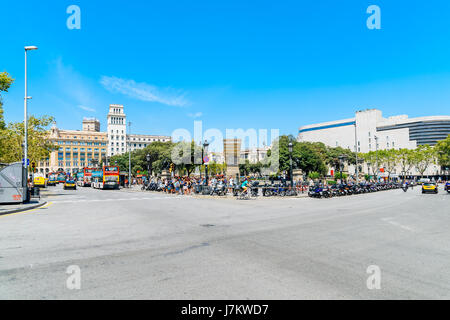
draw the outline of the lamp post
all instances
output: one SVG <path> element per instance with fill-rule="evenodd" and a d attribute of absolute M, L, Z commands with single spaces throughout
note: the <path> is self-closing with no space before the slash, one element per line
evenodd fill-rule
<path fill-rule="evenodd" d="M 359 170 L 358 165 L 358 142 L 357 133 L 357 129 L 356 120 L 354 125 L 355 143 L 355 161 L 356 159 L 355 163 L 356 163 L 355 167 L 356 183 L 360 182 L 359 181 L 358 173 L 359 175 L 358 168 Z"/>
<path fill-rule="evenodd" d="M 150 164 L 151 158 L 150 154 L 148 154 L 146 155 L 148 174 L 148 181 L 150 181 L 151 171 L 150 173 L 151 168 L 150 170 L 151 167 Z"/>
<path fill-rule="evenodd" d="M 370 170 L 371 162 L 367 162 L 367 166 L 369 179 L 370 181 Z"/>
<path fill-rule="evenodd" d="M 292 159 L 293 145 L 291 141 L 288 146 L 289 151 L 290 169 L 290 174 L 289 172 L 290 179 L 290 183 L 292 189 L 293 187 L 293 166 Z"/>
<path fill-rule="evenodd" d="M 27 106 L 27 100 L 32 98 L 27 96 L 27 51 L 37 50 L 38 48 L 35 46 L 26 46 L 24 47 L 25 53 L 25 86 L 24 107 L 24 163 L 25 173 L 27 184 L 28 182 L 28 123 Z"/>
<path fill-rule="evenodd" d="M 209 165 L 205 164 L 205 177 L 206 175 L 205 180 L 206 178 L 205 183 L 207 187 L 208 184 L 208 166 Z M 205 138 L 205 140 L 203 144 L 203 148 L 205 151 L 206 156 L 207 154 L 207 149 L 209 145 L 209 144 Z M 202 164 L 204 162 L 203 158 L 202 160 Z M 202 154 L 203 156 L 203 151 Z"/>
<path fill-rule="evenodd" d="M 129 162 L 129 169 L 128 182 L 128 186 L 130 189 L 131 185 L 131 122 L 128 122 L 129 131 L 128 138 L 128 144 Z"/>
<path fill-rule="evenodd" d="M 376 175 L 374 172 L 374 175 L 377 183 L 378 181 L 378 174 L 379 170 L 378 157 L 378 136 L 374 136 L 376 144 L 376 171 L 377 169 Z"/>

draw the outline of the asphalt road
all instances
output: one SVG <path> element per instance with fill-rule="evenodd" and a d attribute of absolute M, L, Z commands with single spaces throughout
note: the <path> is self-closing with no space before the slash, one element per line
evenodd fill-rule
<path fill-rule="evenodd" d="M 202 199 L 145 192 L 93 190 L 89 188 L 67 191 L 58 186 L 45 191 L 49 206 L 32 211 L 0 217 L 0 299 L 409 299 L 450 299 L 450 196 L 441 189 L 439 194 L 420 194 L 419 188 L 406 192 L 396 190 L 364 195 L 329 199 L 266 199 L 242 201 L 231 199 Z M 67 289 L 67 268 L 73 265 L 79 266 L 81 273 L 81 289 Z M 367 268 L 372 265 L 379 266 L 381 288 L 369 290 L 367 286 Z"/>

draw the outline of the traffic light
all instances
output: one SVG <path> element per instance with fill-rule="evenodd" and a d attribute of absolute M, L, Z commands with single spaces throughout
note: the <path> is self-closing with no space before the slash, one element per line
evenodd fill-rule
<path fill-rule="evenodd" d="M 169 171 L 172 172 L 173 172 L 175 168 L 175 164 L 173 163 L 171 163 L 169 167 Z"/>
<path fill-rule="evenodd" d="M 36 170 L 36 163 L 33 161 L 31 164 L 32 172 L 35 172 Z"/>

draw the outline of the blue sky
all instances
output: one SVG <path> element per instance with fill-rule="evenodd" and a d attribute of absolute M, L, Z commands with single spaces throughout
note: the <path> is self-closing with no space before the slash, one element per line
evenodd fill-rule
<path fill-rule="evenodd" d="M 100 118 L 105 131 L 108 105 L 112 103 L 124 104 L 128 117 L 133 123 L 133 132 L 170 135 L 175 128 L 185 128 L 192 131 L 194 119 L 203 121 L 203 128 L 280 129 L 281 134 L 296 134 L 300 125 L 352 117 L 356 110 L 379 107 L 385 115 L 407 114 L 414 116 L 449 114 L 450 92 L 450 0 L 422 1 L 391 0 L 351 1 L 233 1 L 115 1 L 23 1 L 2 2 L 0 13 L 0 26 L 3 31 L 0 47 L 0 71 L 7 70 L 16 80 L 9 93 L 4 96 L 6 121 L 19 121 L 23 119 L 23 46 L 36 44 L 40 50 L 29 53 L 29 93 L 33 98 L 28 109 L 35 115 L 50 114 L 56 117 L 58 127 L 66 129 L 80 129 L 83 116 Z M 68 30 L 66 7 L 76 3 L 81 9 L 81 30 Z M 366 8 L 373 3 L 381 8 L 381 30 L 368 30 Z"/>

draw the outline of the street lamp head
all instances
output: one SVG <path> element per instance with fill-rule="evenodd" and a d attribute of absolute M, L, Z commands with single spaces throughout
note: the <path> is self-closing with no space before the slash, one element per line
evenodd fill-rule
<path fill-rule="evenodd" d="M 24 47 L 25 51 L 37 50 L 39 48 L 36 46 L 26 46 Z"/>
<path fill-rule="evenodd" d="M 206 138 L 203 144 L 204 148 L 205 148 L 209 146 L 208 140 L 207 142 Z"/>
<path fill-rule="evenodd" d="M 151 158 L 150 154 L 147 154 L 146 157 L 147 162 L 150 162 Z"/>
<path fill-rule="evenodd" d="M 290 154 L 291 152 L 292 154 L 293 149 L 293 145 L 291 141 L 288 146 Z"/>

